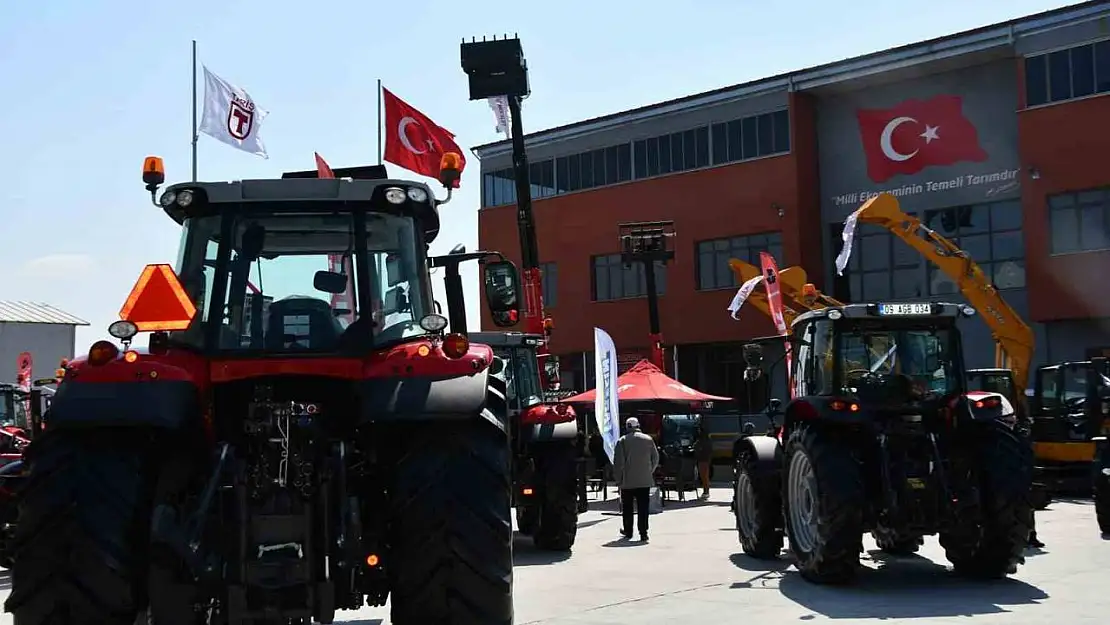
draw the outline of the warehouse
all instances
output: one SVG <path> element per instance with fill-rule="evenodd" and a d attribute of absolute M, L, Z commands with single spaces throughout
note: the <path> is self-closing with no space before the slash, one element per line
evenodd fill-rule
<path fill-rule="evenodd" d="M 19 368 L 18 358 L 21 353 L 29 352 L 33 359 L 33 376 L 40 378 L 52 377 L 61 360 L 73 358 L 75 351 L 75 334 L 77 326 L 89 326 L 88 322 L 45 303 L 10 301 L 0 301 L 0 382 L 12 383 L 16 381 Z"/>
<path fill-rule="evenodd" d="M 741 372 L 739 344 L 745 338 L 774 332 L 754 309 L 733 321 L 725 310 L 737 285 L 726 264 L 729 257 L 758 262 L 759 251 L 772 251 L 782 267 L 801 265 L 823 290 L 847 301 L 959 299 L 952 282 L 888 232 L 867 225 L 858 231 L 851 265 L 842 277 L 833 273 L 843 221 L 864 199 L 884 190 L 898 195 L 904 209 L 959 245 L 985 269 L 1005 298 L 1036 330 L 1038 363 L 1078 358 L 1110 346 L 1110 300 L 1096 288 L 1110 267 L 1110 170 L 1103 165 L 1110 146 L 1110 37 L 1103 25 L 1110 16 L 1110 2 L 1090 2 L 941 38 L 534 133 L 527 137 L 546 300 L 556 323 L 551 348 L 562 357 L 566 384 L 590 386 L 593 325 L 608 329 L 627 363 L 646 353 L 648 332 L 643 272 L 619 261 L 618 223 L 673 219 L 675 260 L 656 268 L 664 339 L 679 379 L 706 392 L 735 395 Z M 483 174 L 483 206 L 479 213 L 480 247 L 518 255 L 510 145 L 504 141 L 477 147 Z M 983 323 L 965 328 L 969 366 L 990 366 L 994 359 L 993 341 Z"/>

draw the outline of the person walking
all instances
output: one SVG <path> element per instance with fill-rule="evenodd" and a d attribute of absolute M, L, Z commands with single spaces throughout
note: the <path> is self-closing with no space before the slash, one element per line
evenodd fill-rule
<path fill-rule="evenodd" d="M 702 490 L 701 499 L 708 501 L 712 469 L 711 464 L 713 450 L 711 437 L 703 415 L 699 419 L 697 430 L 697 437 L 695 445 L 695 453 Z"/>
<path fill-rule="evenodd" d="M 638 515 L 637 524 L 641 541 L 648 541 L 650 491 L 655 484 L 654 473 L 659 464 L 659 452 L 653 439 L 641 431 L 639 420 L 633 416 L 626 420 L 626 434 L 617 441 L 614 451 L 613 474 L 621 494 L 621 502 L 623 521 L 622 536 L 626 539 L 632 539 L 633 515 Z"/>

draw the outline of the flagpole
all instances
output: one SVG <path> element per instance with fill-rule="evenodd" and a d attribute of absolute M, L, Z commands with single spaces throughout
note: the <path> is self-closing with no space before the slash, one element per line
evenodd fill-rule
<path fill-rule="evenodd" d="M 382 149 L 382 89 L 381 80 L 377 79 L 377 129 L 378 151 L 378 165 L 382 165 L 382 158 L 383 154 Z"/>
<path fill-rule="evenodd" d="M 198 177 L 197 168 L 197 153 L 198 133 L 197 129 L 198 125 L 197 118 L 197 43 L 195 39 L 192 42 L 192 141 L 191 145 L 192 151 L 192 181 L 196 182 Z"/>

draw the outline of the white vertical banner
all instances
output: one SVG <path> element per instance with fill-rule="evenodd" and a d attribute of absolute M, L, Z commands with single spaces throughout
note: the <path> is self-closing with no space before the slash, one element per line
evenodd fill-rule
<path fill-rule="evenodd" d="M 604 330 L 594 327 L 595 357 L 595 418 L 607 457 L 613 462 L 616 443 L 620 436 L 619 415 L 619 405 L 617 391 L 618 366 L 615 345 L 612 339 Z"/>
<path fill-rule="evenodd" d="M 763 280 L 762 274 L 754 277 L 748 280 L 740 287 L 727 308 L 734 320 L 738 320 L 738 313 L 740 309 L 759 283 Z"/>
<path fill-rule="evenodd" d="M 842 276 L 847 265 L 851 255 L 855 229 L 857 225 L 858 217 L 863 208 L 863 206 L 849 215 L 846 219 L 843 226 L 842 235 L 843 246 L 835 260 L 838 276 Z"/>
<path fill-rule="evenodd" d="M 502 133 L 508 138 L 511 138 L 511 125 L 508 98 L 503 95 L 486 98 L 488 103 L 495 116 L 496 122 L 495 131 Z"/>

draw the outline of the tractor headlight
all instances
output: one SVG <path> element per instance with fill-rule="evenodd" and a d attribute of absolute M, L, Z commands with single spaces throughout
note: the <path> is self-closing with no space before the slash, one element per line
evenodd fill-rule
<path fill-rule="evenodd" d="M 962 305 L 960 309 L 961 312 L 964 316 L 969 317 L 973 316 L 977 313 L 974 308 L 968 305 Z"/>
<path fill-rule="evenodd" d="M 176 198 L 176 203 L 179 207 L 184 208 L 188 207 L 193 203 L 194 195 L 192 191 L 186 189 L 179 192 Z"/>
<path fill-rule="evenodd" d="M 417 203 L 423 203 L 427 201 L 428 197 L 428 193 L 424 189 L 417 187 L 408 188 L 407 195 L 410 200 Z"/>
<path fill-rule="evenodd" d="M 163 208 L 168 207 L 173 204 L 176 200 L 177 196 L 174 191 L 167 191 L 160 197 L 159 203 Z"/>
<path fill-rule="evenodd" d="M 113 337 L 120 340 L 128 341 L 138 333 L 138 328 L 136 324 L 128 320 L 119 320 L 111 324 L 108 328 L 108 333 Z"/>
<path fill-rule="evenodd" d="M 385 197 L 388 202 L 397 205 L 402 204 L 407 200 L 407 195 L 404 189 L 397 187 L 390 187 L 385 190 Z"/>
<path fill-rule="evenodd" d="M 436 333 L 440 332 L 446 328 L 448 321 L 444 316 L 432 313 L 427 315 L 420 320 L 420 324 L 421 328 L 430 333 Z"/>
<path fill-rule="evenodd" d="M 840 310 L 835 309 L 828 311 L 827 316 L 830 319 L 835 321 L 841 319 L 843 316 L 843 314 Z"/>

